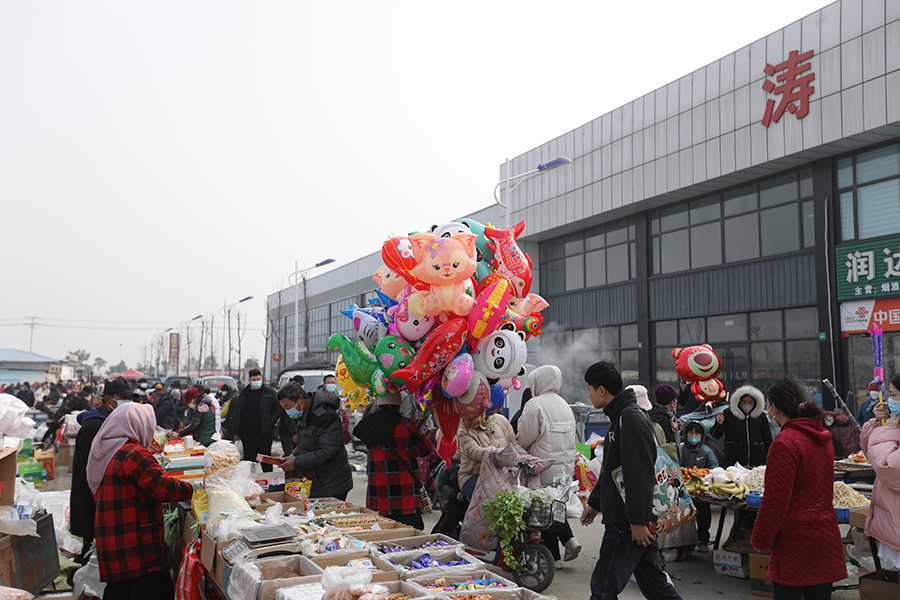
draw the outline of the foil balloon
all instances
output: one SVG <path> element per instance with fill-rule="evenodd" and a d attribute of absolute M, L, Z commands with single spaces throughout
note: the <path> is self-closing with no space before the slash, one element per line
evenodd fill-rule
<path fill-rule="evenodd" d="M 412 245 L 408 237 L 398 236 L 394 236 L 385 241 L 382 247 L 381 255 L 385 266 L 406 280 L 409 284 L 421 289 L 427 288 L 427 285 L 417 279 L 417 278 L 412 272 L 418 263 L 413 253 Z"/>
<path fill-rule="evenodd" d="M 349 409 L 353 411 L 360 406 L 367 406 L 368 400 L 366 389 L 353 380 L 345 363 L 342 354 L 337 359 L 335 373 L 338 386 L 341 390 L 341 395 L 346 398 Z"/>
<path fill-rule="evenodd" d="M 488 247 L 488 240 L 485 234 L 485 225 L 471 219 L 465 218 L 458 221 L 460 223 L 467 226 L 472 233 L 478 236 L 476 242 L 477 256 L 478 264 L 475 275 L 476 280 L 480 281 L 494 271 L 489 262 L 494 258 L 494 254 Z"/>
<path fill-rule="evenodd" d="M 430 285 L 427 290 L 417 292 L 411 295 L 409 301 L 411 310 L 417 315 L 435 317 L 452 314 L 463 316 L 468 315 L 474 303 L 474 298 L 466 293 L 467 285 L 471 286 L 470 279 L 476 268 L 474 253 L 476 235 L 469 233 L 460 233 L 448 238 L 439 238 L 430 233 L 418 233 L 409 238 L 417 264 L 412 273 L 418 280 Z"/>
<path fill-rule="evenodd" d="M 373 276 L 373 280 L 377 283 L 381 291 L 390 297 L 396 299 L 402 293 L 404 288 L 408 283 L 404 278 L 387 266 L 381 266 Z"/>
<path fill-rule="evenodd" d="M 401 299 L 397 305 L 388 309 L 387 314 L 393 320 L 388 330 L 392 333 L 400 335 L 409 342 L 418 342 L 434 327 L 435 321 L 434 317 L 416 315 L 409 308 L 409 298 L 416 290 L 411 286 L 405 286 Z"/>
<path fill-rule="evenodd" d="M 490 405 L 491 399 L 491 390 L 490 385 L 485 375 L 476 371 L 471 379 L 468 389 L 462 394 L 453 399 L 453 404 L 457 412 L 462 419 L 466 421 L 472 421 L 481 417 Z"/>
<path fill-rule="evenodd" d="M 441 380 L 441 386 L 443 393 L 448 397 L 453 398 L 465 393 L 475 372 L 474 365 L 472 358 L 468 353 L 461 353 L 454 358 L 448 366 L 444 369 Z"/>
<path fill-rule="evenodd" d="M 351 309 L 345 310 L 341 310 L 341 313 L 352 319 L 356 338 L 356 341 L 362 341 L 370 350 L 374 349 L 378 341 L 388 333 L 387 319 L 382 308 L 375 308 L 375 307 L 363 309 L 352 303 Z"/>
<path fill-rule="evenodd" d="M 488 286 L 477 297 L 475 304 L 468 316 L 469 345 L 476 345 L 481 338 L 494 332 L 498 327 L 502 318 L 506 313 L 509 302 L 509 285 L 507 280 L 501 279 Z"/>
<path fill-rule="evenodd" d="M 398 370 L 406 367 L 412 362 L 415 352 L 409 343 L 401 337 L 394 335 L 388 335 L 381 339 L 376 346 L 374 353 L 377 367 L 372 376 L 370 387 L 374 395 L 380 397 L 389 392 L 396 391 L 397 385 L 403 385 L 403 380 L 394 377 L 394 373 Z"/>
<path fill-rule="evenodd" d="M 485 235 L 488 240 L 488 247 L 494 254 L 491 264 L 496 271 L 509 277 L 513 284 L 511 294 L 519 298 L 524 298 L 529 293 L 532 282 L 532 266 L 531 259 L 521 250 L 516 241 L 524 229 L 525 223 L 521 222 L 509 229 L 501 230 L 490 228 L 485 228 Z"/>
<path fill-rule="evenodd" d="M 722 367 L 721 361 L 709 344 L 705 344 L 683 348 L 675 348 L 671 354 L 676 360 L 676 372 L 683 381 L 692 382 L 691 390 L 698 401 L 705 402 L 722 398 L 727 395 L 719 381 L 715 378 L 720 374 Z"/>
<path fill-rule="evenodd" d="M 486 414 L 490 415 L 498 413 L 503 409 L 505 400 L 505 391 L 499 383 L 490 385 L 490 404 L 486 411 Z"/>
<path fill-rule="evenodd" d="M 436 388 L 432 392 L 433 415 L 438 427 L 438 432 L 436 438 L 437 453 L 449 466 L 451 458 L 457 453 L 458 445 L 456 437 L 461 417 L 456 412 L 452 401 L 441 394 L 440 389 Z"/>
<path fill-rule="evenodd" d="M 429 334 L 410 365 L 394 372 L 393 376 L 406 382 L 409 390 L 414 393 L 433 376 L 439 373 L 451 362 L 467 339 L 467 321 L 462 318 L 454 318 L 434 328 Z"/>
<path fill-rule="evenodd" d="M 524 374 L 524 366 L 527 361 L 527 347 L 525 343 L 525 334 L 516 330 L 512 324 L 506 323 L 496 331 L 480 340 L 472 354 L 476 370 L 482 373 L 491 380 L 509 382 L 505 387 L 512 385 L 512 378 Z"/>
<path fill-rule="evenodd" d="M 361 341 L 352 342 L 341 333 L 334 333 L 329 337 L 327 342 L 330 349 L 340 351 L 350 376 L 357 384 L 368 388 L 371 384 L 372 377 L 378 367 L 375 356 L 371 350 Z"/>

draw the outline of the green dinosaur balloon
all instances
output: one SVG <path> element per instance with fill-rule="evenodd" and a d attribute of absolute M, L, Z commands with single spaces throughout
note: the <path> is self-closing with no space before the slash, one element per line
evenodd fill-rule
<path fill-rule="evenodd" d="M 328 339 L 328 346 L 333 350 L 339 350 L 344 358 L 344 362 L 352 379 L 361 386 L 370 387 L 373 375 L 378 367 L 375 355 L 367 348 L 363 342 L 352 342 L 344 335 L 340 333 L 334 333 Z"/>
<path fill-rule="evenodd" d="M 360 385 L 370 389 L 375 396 L 382 396 L 397 389 L 397 384 L 402 385 L 404 380 L 391 378 L 393 372 L 409 365 L 415 353 L 411 345 L 404 339 L 395 335 L 389 335 L 380 339 L 376 345 L 374 353 L 368 349 L 363 342 L 352 342 L 341 333 L 336 333 L 328 338 L 328 346 L 334 350 L 340 350 L 351 378 Z"/>

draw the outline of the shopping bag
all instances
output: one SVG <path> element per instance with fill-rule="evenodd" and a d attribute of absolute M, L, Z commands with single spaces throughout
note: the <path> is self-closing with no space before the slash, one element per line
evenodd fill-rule
<path fill-rule="evenodd" d="M 202 581 L 205 571 L 200 559 L 200 550 L 201 544 L 200 540 L 196 540 L 194 543 L 185 547 L 183 553 L 183 558 L 180 567 L 176 588 L 175 600 L 201 600 L 199 586 Z"/>
<path fill-rule="evenodd" d="M 669 532 L 681 525 L 694 519 L 696 515 L 696 510 L 685 486 L 680 466 L 669 454 L 674 450 L 665 446 L 675 446 L 673 443 L 663 446 L 657 446 L 657 455 L 655 465 L 656 475 L 652 501 L 653 515 L 657 518 L 656 529 L 657 535 Z M 612 476 L 618 490 L 624 501 L 627 502 L 625 485 L 621 466 L 613 471 Z"/>

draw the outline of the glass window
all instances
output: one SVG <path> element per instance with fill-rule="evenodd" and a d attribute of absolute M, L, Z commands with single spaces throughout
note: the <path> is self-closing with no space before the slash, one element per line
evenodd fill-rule
<path fill-rule="evenodd" d="M 800 197 L 803 198 L 812 196 L 813 192 L 813 188 L 812 169 L 804 169 L 800 171 Z"/>
<path fill-rule="evenodd" d="M 545 255 L 545 260 L 553 260 L 558 258 L 562 258 L 565 254 L 565 247 L 563 242 L 559 240 L 552 240 L 554 241 L 549 241 L 542 245 Z"/>
<path fill-rule="evenodd" d="M 570 256 L 565 259 L 565 285 L 566 291 L 570 291 L 584 288 L 584 254 L 578 254 L 574 256 Z"/>
<path fill-rule="evenodd" d="M 637 324 L 630 324 L 628 325 L 622 325 L 620 329 L 620 346 L 624 348 L 633 348 L 637 347 L 638 343 Z"/>
<path fill-rule="evenodd" d="M 821 382 L 821 372 L 819 356 L 819 345 L 817 341 L 810 340 L 806 341 L 786 341 L 786 372 L 793 374 L 804 383 L 807 388 L 819 389 Z"/>
<path fill-rule="evenodd" d="M 690 209 L 690 221 L 692 225 L 698 224 L 720 219 L 721 215 L 721 203 L 718 196 L 699 200 L 691 202 Z"/>
<path fill-rule="evenodd" d="M 584 250 L 584 242 L 582 236 L 579 234 L 575 236 L 571 236 L 566 240 L 565 245 L 565 254 L 568 256 L 578 253 L 582 253 Z"/>
<path fill-rule="evenodd" d="M 661 274 L 660 253 L 660 241 L 659 237 L 653 237 L 651 244 L 651 252 L 652 256 L 651 264 L 652 274 Z"/>
<path fill-rule="evenodd" d="M 797 251 L 800 247 L 798 207 L 795 203 L 760 212 L 761 243 L 762 255 L 765 256 Z"/>
<path fill-rule="evenodd" d="M 733 190 L 724 194 L 724 213 L 726 217 L 735 215 L 758 209 L 756 185 L 752 185 Z"/>
<path fill-rule="evenodd" d="M 690 229 L 691 251 L 691 268 L 700 268 L 714 265 L 718 265 L 722 263 L 722 256 L 721 229 L 720 222 L 716 221 L 705 225 L 695 226 Z"/>
<path fill-rule="evenodd" d="M 840 194 L 840 210 L 841 232 L 841 240 L 846 241 L 855 239 L 855 224 L 854 217 L 853 194 L 852 190 Z"/>
<path fill-rule="evenodd" d="M 676 360 L 672 356 L 672 351 L 673 348 L 664 348 L 666 347 L 657 348 L 655 352 L 656 360 L 656 376 L 655 380 L 657 384 L 662 383 L 670 383 L 678 390 L 679 378 L 675 369 Z"/>
<path fill-rule="evenodd" d="M 636 275 L 637 271 L 636 248 L 636 244 L 632 242 L 628 244 L 629 250 L 629 254 L 630 274 Z"/>
<path fill-rule="evenodd" d="M 564 260 L 555 260 L 545 263 L 543 269 L 544 273 L 542 274 L 546 282 L 548 294 L 565 292 L 565 264 Z"/>
<path fill-rule="evenodd" d="M 656 211 L 652 213 L 651 212 L 652 216 L 650 220 L 651 224 L 651 234 L 654 235 L 658 234 L 660 231 L 660 226 L 658 214 L 658 211 Z"/>
<path fill-rule="evenodd" d="M 747 318 L 746 314 L 733 314 L 707 317 L 707 326 L 708 330 L 707 337 L 710 343 L 734 341 L 742 341 L 747 339 Z"/>
<path fill-rule="evenodd" d="M 764 386 L 781 378 L 784 374 L 784 360 L 782 342 L 751 343 L 751 360 L 752 364 L 754 385 L 760 389 L 765 389 Z"/>
<path fill-rule="evenodd" d="M 679 345 L 682 347 L 706 343 L 705 323 L 705 319 L 701 318 L 685 319 L 679 320 Z"/>
<path fill-rule="evenodd" d="M 586 238 L 586 250 L 589 251 L 599 249 L 605 247 L 605 234 L 601 231 L 599 232 L 593 232 L 588 234 Z"/>
<path fill-rule="evenodd" d="M 600 346 L 601 350 L 608 350 L 617 349 L 619 346 L 619 328 L 615 326 L 610 327 L 604 327 L 600 328 Z"/>
<path fill-rule="evenodd" d="M 898 144 L 886 147 L 859 154 L 856 158 L 856 184 L 864 183 L 875 180 L 900 174 L 900 157 L 898 157 Z"/>
<path fill-rule="evenodd" d="M 852 157 L 848 157 L 838 160 L 837 165 L 838 187 L 841 188 L 849 187 L 853 185 L 853 172 Z"/>
<path fill-rule="evenodd" d="M 670 231 L 688 226 L 688 211 L 686 206 L 667 207 L 660 210 L 661 231 Z"/>
<path fill-rule="evenodd" d="M 817 337 L 818 333 L 818 315 L 817 308 L 813 307 L 807 307 L 805 308 L 789 309 L 785 311 L 785 320 L 786 338 L 802 338 Z"/>
<path fill-rule="evenodd" d="M 688 242 L 689 234 L 688 230 L 682 230 L 661 235 L 661 264 L 663 273 L 671 273 L 686 270 L 690 268 L 690 255 L 688 251 L 689 246 Z"/>
<path fill-rule="evenodd" d="M 672 349 L 678 345 L 678 323 L 674 320 L 669 321 L 662 321 L 655 323 L 655 344 L 659 346 L 671 346 Z"/>
<path fill-rule="evenodd" d="M 614 283 L 629 280 L 629 265 L 628 244 L 619 244 L 621 245 L 611 247 L 607 249 L 607 283 Z"/>
<path fill-rule="evenodd" d="M 857 192 L 858 202 L 859 234 L 860 239 L 896 234 L 900 229 L 900 180 L 895 179 L 880 183 L 858 188 Z"/>
<path fill-rule="evenodd" d="M 726 262 L 734 262 L 757 258 L 760 256 L 759 247 L 758 217 L 756 213 L 749 214 L 725 220 L 725 232 Z"/>
<path fill-rule="evenodd" d="M 760 182 L 760 204 L 763 208 L 772 206 L 797 199 L 798 195 L 797 182 L 797 177 L 796 173 L 791 173 Z"/>
<path fill-rule="evenodd" d="M 625 223 L 614 228 L 610 227 L 606 229 L 607 244 L 610 245 L 621 243 L 628 240 L 628 228 Z"/>
<path fill-rule="evenodd" d="M 606 263 L 605 250 L 596 250 L 598 251 L 589 252 L 585 255 L 586 265 L 586 288 L 594 287 L 606 284 Z"/>
<path fill-rule="evenodd" d="M 758 312 L 750 314 L 750 339 L 754 340 L 777 339 L 782 339 L 782 314 L 780 310 L 774 311 Z"/>
<path fill-rule="evenodd" d="M 622 376 L 623 382 L 627 385 L 639 383 L 638 354 L 638 350 L 624 350 L 620 352 L 619 370 Z"/>
<path fill-rule="evenodd" d="M 801 208 L 802 212 L 803 232 L 803 244 L 804 248 L 810 248 L 815 246 L 815 214 L 813 201 L 807 201 L 802 203 Z"/>

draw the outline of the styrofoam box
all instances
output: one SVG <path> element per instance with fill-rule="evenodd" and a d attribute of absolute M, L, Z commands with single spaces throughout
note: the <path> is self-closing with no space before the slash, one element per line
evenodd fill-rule
<path fill-rule="evenodd" d="M 478 571 L 480 572 L 468 573 L 441 574 L 432 576 L 417 576 L 407 578 L 407 581 L 420 585 L 427 592 L 429 596 L 451 593 L 455 594 L 461 592 L 470 590 L 461 590 L 450 592 L 426 588 L 424 584 L 428 584 L 432 583 L 439 578 L 443 578 L 448 584 L 455 584 L 465 582 L 472 579 L 494 579 L 501 583 L 505 587 L 499 588 L 483 588 L 479 591 L 483 593 L 492 594 L 497 591 L 517 589 L 520 587 L 514 582 L 488 570 Z"/>
<path fill-rule="evenodd" d="M 383 541 L 369 542 L 370 551 L 377 555 L 390 557 L 404 555 L 410 552 L 423 553 L 421 552 L 435 551 L 449 549 L 463 549 L 464 545 L 460 542 L 448 536 L 441 534 L 430 534 L 389 540 Z M 417 549 L 416 547 L 436 541 L 444 541 L 447 545 L 442 547 L 422 549 Z M 381 547 L 385 545 L 392 545 L 407 549 L 406 551 L 402 551 L 387 553 L 381 551 Z"/>
<path fill-rule="evenodd" d="M 428 576 L 446 576 L 451 574 L 464 573 L 472 574 L 485 570 L 485 563 L 459 549 L 432 551 L 419 551 L 395 557 L 387 556 L 381 556 L 391 567 L 400 573 L 400 577 L 405 580 L 413 577 Z M 467 564 L 453 566 L 445 566 L 411 570 L 408 565 L 425 554 L 429 554 L 434 559 L 445 563 L 463 559 Z"/>

